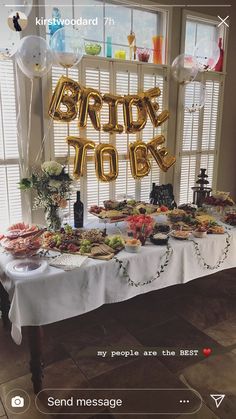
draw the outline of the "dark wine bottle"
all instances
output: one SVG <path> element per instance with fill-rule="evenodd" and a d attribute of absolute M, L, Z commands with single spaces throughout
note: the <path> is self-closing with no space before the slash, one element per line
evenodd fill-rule
<path fill-rule="evenodd" d="M 77 228 L 82 228 L 83 226 L 84 207 L 84 206 L 80 199 L 80 191 L 77 191 L 77 199 L 75 203 L 74 204 L 74 227 Z"/>

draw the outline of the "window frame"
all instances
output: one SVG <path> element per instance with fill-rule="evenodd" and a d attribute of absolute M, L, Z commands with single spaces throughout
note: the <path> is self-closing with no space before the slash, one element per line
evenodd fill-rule
<path fill-rule="evenodd" d="M 134 0 L 129 0 L 129 2 L 122 0 L 98 0 L 103 8 L 103 19 L 105 16 L 105 5 L 115 5 L 128 8 L 132 10 L 139 10 L 145 12 L 156 13 L 156 14 L 160 13 L 162 16 L 160 23 L 160 29 L 159 33 L 164 36 L 165 40 L 165 65 L 169 64 L 170 60 L 170 50 L 171 28 L 172 12 L 172 8 L 164 5 L 157 5 L 151 0 L 150 4 L 142 6 L 137 4 Z M 106 41 L 105 31 L 103 27 L 102 35 L 102 39 L 96 42 L 102 43 L 103 58 L 106 58 L 104 49 Z M 46 35 L 46 39 L 49 35 L 47 27 L 45 30 L 40 27 L 40 33 Z M 75 12 L 74 14 L 75 6 L 74 1 L 72 1 L 72 17 L 74 18 Z M 96 41 L 95 40 L 87 38 L 83 38 L 86 40 Z M 45 5 L 44 7 L 44 16 L 46 17 Z M 133 20 L 131 17 L 131 27 L 133 24 Z M 41 4 L 41 11 L 43 8 Z M 133 28 L 133 29 L 135 33 L 135 28 Z"/>
<path fill-rule="evenodd" d="M 228 33 L 224 28 L 222 34 L 224 41 L 224 57 L 223 70 L 222 72 L 210 71 L 199 73 L 194 81 L 206 82 L 206 80 L 218 81 L 220 85 L 219 89 L 219 100 L 218 104 L 219 116 L 217 120 L 216 135 L 215 148 L 214 153 L 208 153 L 210 154 L 214 154 L 215 158 L 214 164 L 212 184 L 212 189 L 216 189 L 218 177 L 219 153 L 221 138 L 222 117 L 224 100 L 224 90 L 226 71 L 225 73 L 227 54 Z M 177 118 L 176 141 L 176 152 L 177 160 L 174 169 L 174 191 L 176 200 L 179 204 L 181 185 L 181 157 L 185 155 L 191 156 L 196 155 L 197 159 L 196 170 L 197 171 L 199 160 L 200 162 L 201 155 L 208 154 L 203 148 L 188 152 L 182 150 L 183 140 L 183 134 L 184 114 L 185 110 L 183 105 L 184 101 L 184 87 L 179 85 L 178 93 Z M 187 19 L 191 18 L 196 21 L 202 23 L 218 24 L 220 22 L 212 16 L 186 10 L 182 10 L 182 15 L 181 53 L 184 53 L 185 45 L 186 25 Z M 200 119 L 199 128 L 201 132 L 203 128 L 203 111 L 201 108 L 200 113 Z M 197 176 L 198 173 L 195 173 L 195 181 Z"/>
<path fill-rule="evenodd" d="M 181 44 L 181 50 L 180 54 L 184 53 L 185 49 L 186 24 L 188 19 L 199 23 L 203 23 L 212 25 L 216 26 L 221 22 L 212 15 L 210 15 L 184 9 L 182 12 L 182 17 Z M 218 73 L 221 74 L 226 74 L 227 49 L 228 41 L 228 31 L 225 26 L 226 25 L 222 25 L 219 29 L 218 34 L 219 37 L 223 37 L 224 58 L 223 67 L 223 71 Z M 217 73 L 219 72 L 212 71 L 208 71 L 208 73 Z"/>

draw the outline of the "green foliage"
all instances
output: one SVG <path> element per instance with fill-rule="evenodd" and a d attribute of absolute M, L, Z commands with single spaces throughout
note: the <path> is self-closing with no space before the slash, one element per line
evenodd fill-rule
<path fill-rule="evenodd" d="M 66 173 L 64 166 L 59 175 L 51 175 L 46 172 L 42 170 L 36 170 L 32 173 L 31 177 L 22 179 L 19 184 L 19 188 L 23 191 L 31 189 L 35 191 L 34 208 L 42 207 L 42 208 L 46 209 L 50 207 L 63 207 L 62 205 L 63 201 L 68 200 L 71 190 L 71 184 L 73 180 L 70 177 L 68 173 Z"/>

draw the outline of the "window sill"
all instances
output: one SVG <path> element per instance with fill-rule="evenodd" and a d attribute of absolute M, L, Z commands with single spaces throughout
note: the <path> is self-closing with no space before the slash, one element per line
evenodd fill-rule
<path fill-rule="evenodd" d="M 156 64 L 147 62 L 143 62 L 136 60 L 127 60 L 122 59 L 110 58 L 99 56 L 95 56 L 85 54 L 84 56 L 83 54 L 83 59 L 86 58 L 86 60 L 90 60 L 92 61 L 97 60 L 107 62 L 124 63 L 128 65 L 130 64 L 134 64 L 144 66 L 153 67 L 163 69 L 161 68 L 165 68 L 169 67 L 165 64 Z"/>

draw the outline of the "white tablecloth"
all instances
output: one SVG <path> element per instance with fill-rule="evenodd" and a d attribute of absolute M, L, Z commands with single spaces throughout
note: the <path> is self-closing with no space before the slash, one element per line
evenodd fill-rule
<path fill-rule="evenodd" d="M 170 243 L 173 249 L 173 253 L 167 267 L 160 277 L 150 284 L 140 287 L 130 286 L 125 278 L 121 273 L 118 263 L 113 260 L 107 262 L 89 259 L 79 268 L 72 271 L 66 272 L 50 266 L 41 278 L 33 279 L 21 279 L 13 280 L 6 277 L 4 270 L 7 263 L 13 258 L 5 253 L 0 254 L 0 277 L 4 287 L 8 291 L 11 302 L 9 317 L 12 323 L 12 337 L 16 343 L 20 344 L 22 339 L 21 326 L 35 326 L 48 324 L 79 315 L 87 312 L 107 303 L 113 303 L 129 299 L 139 294 L 145 293 L 172 285 L 185 283 L 193 279 L 213 273 L 220 270 L 236 267 L 236 228 L 230 231 L 231 237 L 231 244 L 227 258 L 219 268 L 214 270 L 206 269 L 195 253 L 194 244 L 190 241 L 182 241 L 170 238 Z M 119 259 L 127 262 L 127 267 L 130 278 L 136 282 L 151 279 L 155 274 L 160 266 L 161 259 L 166 250 L 166 246 L 156 246 L 147 243 L 138 254 L 133 254 L 123 251 L 118 254 Z M 204 239 L 195 239 L 199 244 L 201 252 L 207 263 L 214 265 L 220 257 L 225 246 L 226 235 L 210 235 Z"/>

